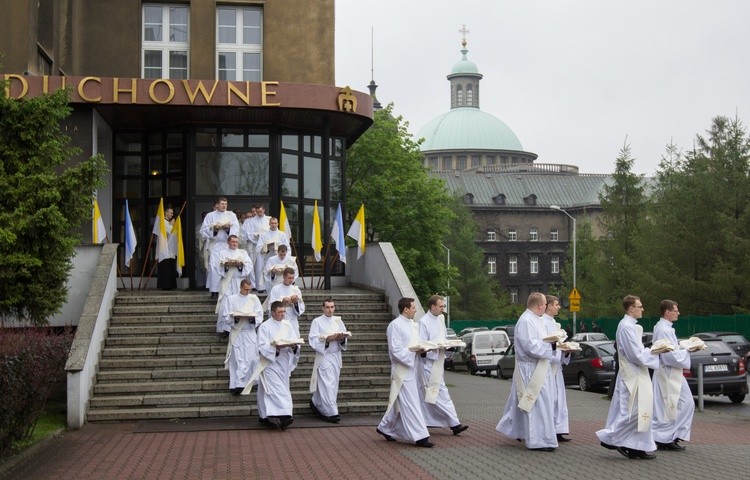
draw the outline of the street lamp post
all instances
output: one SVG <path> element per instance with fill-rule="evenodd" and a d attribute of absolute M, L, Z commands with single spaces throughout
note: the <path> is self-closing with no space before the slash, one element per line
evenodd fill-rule
<path fill-rule="evenodd" d="M 573 243 L 573 289 L 576 290 L 576 243 L 577 236 L 576 231 L 576 219 L 558 205 L 550 205 L 550 208 L 562 212 L 572 220 L 573 228 L 572 227 Z M 574 335 L 577 329 L 577 312 L 573 311 L 573 325 L 572 329 Z"/>
<path fill-rule="evenodd" d="M 447 281 L 446 302 L 446 313 L 448 316 L 447 327 L 450 327 L 450 298 L 449 294 L 450 288 L 450 273 L 448 272 L 449 276 Z M 441 243 L 441 245 L 447 252 L 447 266 L 450 271 L 450 249 Z"/>

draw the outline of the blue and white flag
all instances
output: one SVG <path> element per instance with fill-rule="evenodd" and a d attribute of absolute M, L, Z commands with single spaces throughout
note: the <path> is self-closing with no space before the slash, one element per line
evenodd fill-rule
<path fill-rule="evenodd" d="M 331 231 L 331 237 L 336 244 L 336 248 L 338 252 L 341 262 L 345 264 L 346 262 L 346 255 L 345 234 L 344 232 L 342 214 L 341 205 L 339 202 L 335 218 Z"/>
<path fill-rule="evenodd" d="M 129 210 L 128 200 L 126 198 L 125 205 L 125 266 L 130 266 L 130 262 L 134 254 L 135 249 L 137 245 L 137 240 Z"/>

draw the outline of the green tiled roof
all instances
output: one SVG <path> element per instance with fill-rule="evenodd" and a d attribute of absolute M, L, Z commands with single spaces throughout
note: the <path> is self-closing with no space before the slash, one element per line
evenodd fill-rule
<path fill-rule="evenodd" d="M 439 116 L 431 121 L 417 133 L 416 138 L 425 138 L 425 142 L 421 146 L 421 151 L 450 150 L 464 150 L 469 149 L 523 151 L 523 147 L 515 134 L 506 124 L 496 117 L 473 107 L 459 107 L 451 110 Z"/>

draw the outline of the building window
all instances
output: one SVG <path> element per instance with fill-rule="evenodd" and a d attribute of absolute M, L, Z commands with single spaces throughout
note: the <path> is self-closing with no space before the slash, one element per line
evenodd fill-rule
<path fill-rule="evenodd" d="M 505 205 L 506 197 L 504 194 L 499 194 L 493 197 L 493 203 L 497 205 Z"/>
<path fill-rule="evenodd" d="M 558 241 L 558 230 L 556 229 L 551 229 L 550 232 L 550 241 Z"/>
<path fill-rule="evenodd" d="M 472 157 L 472 161 L 471 163 L 472 167 L 479 167 L 481 164 L 481 156 L 477 155 L 473 155 Z"/>
<path fill-rule="evenodd" d="M 466 105 L 469 106 L 474 106 L 473 99 L 473 91 L 472 86 L 471 84 L 467 86 L 466 99 Z"/>
<path fill-rule="evenodd" d="M 553 255 L 551 258 L 551 273 L 556 274 L 560 273 L 560 257 L 557 255 Z"/>
<path fill-rule="evenodd" d="M 518 260 L 517 256 L 513 255 L 511 255 L 510 257 L 509 255 L 508 266 L 508 273 L 512 275 L 514 275 L 518 273 Z"/>
<path fill-rule="evenodd" d="M 538 229 L 536 228 L 531 228 L 530 231 L 529 236 L 529 240 L 533 242 L 535 242 L 539 240 L 538 235 Z"/>
<path fill-rule="evenodd" d="M 458 107 L 463 106 L 463 91 L 461 86 L 459 86 L 458 85 L 456 94 L 457 98 L 457 102 L 456 103 Z"/>
<path fill-rule="evenodd" d="M 519 296 L 517 288 L 511 288 L 509 289 L 510 297 L 510 302 L 511 304 L 515 304 L 519 303 L 519 300 L 518 296 Z"/>
<path fill-rule="evenodd" d="M 517 233 L 516 229 L 509 229 L 508 232 L 508 241 L 513 241 L 513 242 L 517 241 Z"/>
<path fill-rule="evenodd" d="M 524 203 L 527 205 L 531 206 L 535 206 L 537 203 L 537 197 L 534 193 L 529 195 L 530 196 L 524 197 Z"/>
<path fill-rule="evenodd" d="M 458 156 L 457 159 L 457 169 L 460 170 L 465 170 L 466 168 L 466 156 Z"/>
<path fill-rule="evenodd" d="M 538 274 L 539 272 L 539 256 L 537 255 L 531 255 L 530 258 L 530 273 L 533 274 Z"/>
<path fill-rule="evenodd" d="M 497 273 L 496 266 L 496 257 L 494 256 L 490 256 L 487 261 L 488 269 L 488 274 L 495 274 Z"/>
<path fill-rule="evenodd" d="M 438 157 L 434 156 L 436 157 L 430 157 L 429 160 L 429 167 L 433 170 L 438 170 L 439 166 L 439 161 Z"/>
<path fill-rule="evenodd" d="M 452 157 L 450 156 L 444 156 L 443 158 L 442 156 L 443 164 L 443 170 L 452 170 Z"/>
<path fill-rule="evenodd" d="M 495 231 L 488 231 L 487 234 L 487 241 L 492 242 L 498 241 L 497 240 L 496 233 Z"/>
<path fill-rule="evenodd" d="M 144 4 L 143 9 L 142 54 L 142 78 L 189 79 L 188 65 L 189 47 L 189 8 L 184 6 Z"/>
<path fill-rule="evenodd" d="M 262 81 L 262 9 L 258 7 L 218 7 L 217 12 L 217 76 L 219 80 L 242 81 Z"/>
<path fill-rule="evenodd" d="M 486 158 L 486 165 L 495 165 L 496 163 L 496 159 L 494 155 L 487 155 Z"/>

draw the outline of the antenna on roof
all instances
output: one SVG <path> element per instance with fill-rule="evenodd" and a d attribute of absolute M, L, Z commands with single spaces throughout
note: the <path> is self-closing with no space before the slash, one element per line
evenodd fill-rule
<path fill-rule="evenodd" d="M 376 94 L 376 90 L 378 86 L 374 80 L 374 28 L 375 27 L 371 26 L 371 80 L 368 87 L 370 94 L 373 99 L 373 107 L 376 111 L 382 109 L 382 105 L 380 103 L 377 99 Z"/>

